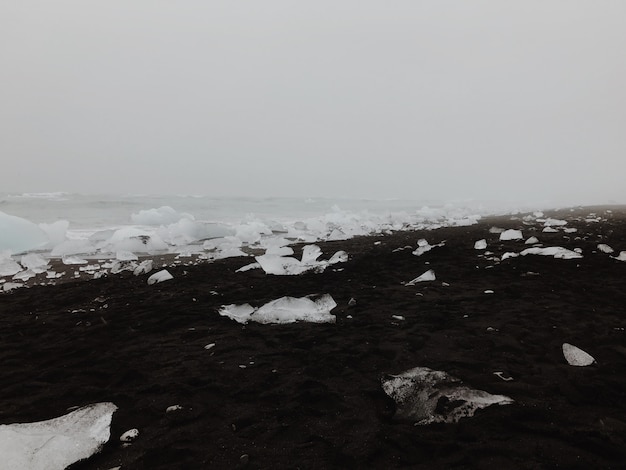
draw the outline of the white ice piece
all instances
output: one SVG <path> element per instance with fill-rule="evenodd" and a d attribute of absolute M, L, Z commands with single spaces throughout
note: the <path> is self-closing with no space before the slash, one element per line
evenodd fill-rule
<path fill-rule="evenodd" d="M 136 276 L 149 273 L 153 268 L 153 260 L 150 259 L 142 261 L 133 271 L 133 274 Z"/>
<path fill-rule="evenodd" d="M 509 229 L 500 233 L 499 240 L 503 241 L 516 240 L 521 240 L 523 239 L 523 235 L 521 230 Z"/>
<path fill-rule="evenodd" d="M 328 293 L 320 296 L 309 296 L 300 298 L 288 297 L 282 297 L 267 303 L 259 308 L 255 308 L 248 304 L 240 305 L 224 305 L 219 310 L 219 314 L 230 318 L 242 324 L 252 321 L 264 324 L 274 323 L 279 324 L 292 323 L 300 321 L 316 323 L 335 323 L 336 317 L 329 312 L 338 305 Z"/>
<path fill-rule="evenodd" d="M 316 261 L 322 253 L 318 245 L 308 245 L 303 248 L 301 260 L 291 257 L 267 254 L 255 257 L 256 261 L 267 274 L 280 275 L 297 275 L 309 271 L 323 272 L 327 266 L 341 262 L 347 261 L 348 257 L 347 253 L 340 251 L 336 252 L 329 261 Z"/>
<path fill-rule="evenodd" d="M 29 269 L 35 273 L 42 273 L 46 271 L 49 267 L 48 262 L 45 258 L 40 255 L 36 253 L 30 253 L 22 256 L 20 262 L 25 268 Z"/>
<path fill-rule="evenodd" d="M 120 436 L 119 440 L 124 443 L 128 443 L 132 442 L 139 436 L 139 432 L 138 429 L 134 428 L 125 432 Z"/>
<path fill-rule="evenodd" d="M 77 256 L 63 256 L 62 259 L 63 264 L 67 265 L 71 265 L 88 264 L 88 261 L 84 259 Z"/>
<path fill-rule="evenodd" d="M 0 252 L 0 276 L 12 276 L 20 272 L 22 269 L 21 265 L 12 259 L 9 250 Z"/>
<path fill-rule="evenodd" d="M 609 254 L 614 252 L 614 249 L 608 245 L 606 244 L 598 244 L 597 247 L 597 249 L 603 253 L 605 253 Z"/>
<path fill-rule="evenodd" d="M 539 243 L 539 239 L 537 237 L 533 236 L 530 236 L 525 242 L 526 245 L 531 245 Z"/>
<path fill-rule="evenodd" d="M 44 223 L 40 223 L 39 226 L 46 234 L 49 240 L 49 247 L 55 247 L 62 243 L 66 240 L 67 232 L 70 223 L 66 220 L 60 220 L 50 224 Z"/>
<path fill-rule="evenodd" d="M 0 251 L 8 251 L 12 254 L 22 253 L 44 247 L 49 243 L 49 239 L 45 232 L 37 225 L 25 219 L 7 214 L 0 211 Z"/>
<path fill-rule="evenodd" d="M 520 255 L 524 256 L 529 255 L 535 255 L 552 256 L 558 259 L 573 259 L 582 258 L 583 255 L 574 251 L 561 247 L 555 246 L 557 247 L 550 247 L 542 248 L 536 247 L 528 248 L 520 252 Z"/>
<path fill-rule="evenodd" d="M 121 250 L 116 253 L 116 259 L 122 261 L 137 261 L 139 257 L 135 254 L 129 251 Z"/>
<path fill-rule="evenodd" d="M 558 230 L 550 226 L 543 228 L 542 232 L 547 233 L 557 233 L 558 231 Z"/>
<path fill-rule="evenodd" d="M 404 285 L 411 286 L 417 284 L 415 283 L 423 282 L 432 281 L 436 280 L 435 272 L 431 269 L 423 273 L 423 274 L 408 282 Z"/>
<path fill-rule="evenodd" d="M 506 252 L 502 255 L 501 260 L 502 261 L 503 261 L 509 258 L 514 258 L 519 256 L 519 254 L 514 252 Z"/>
<path fill-rule="evenodd" d="M 63 416 L 45 421 L 20 424 L 0 425 L 0 452 L 1 460 L 0 465 L 2 469 L 45 470 L 62 470 L 74 463 L 87 458 L 100 451 L 101 447 L 110 439 L 110 426 L 113 414 L 117 408 L 113 403 L 105 402 L 85 406 Z"/>
<path fill-rule="evenodd" d="M 382 380 L 382 387 L 385 393 L 395 401 L 397 406 L 395 417 L 404 420 L 410 420 L 420 425 L 435 423 L 453 423 L 464 417 L 470 417 L 474 415 L 475 411 L 493 405 L 504 405 L 513 403 L 512 399 L 503 395 L 493 395 L 481 390 L 476 390 L 463 385 L 460 380 L 447 374 L 446 372 L 433 370 L 425 367 L 416 367 L 398 375 L 391 375 Z"/>
<path fill-rule="evenodd" d="M 620 261 L 626 261 L 626 251 L 621 251 L 619 255 L 613 258 Z"/>
<path fill-rule="evenodd" d="M 173 276 L 167 270 L 163 269 L 163 270 L 157 272 L 153 274 L 148 278 L 147 282 L 150 286 L 151 285 L 173 279 Z"/>
<path fill-rule="evenodd" d="M 416 256 L 420 256 L 436 247 L 440 247 L 445 245 L 445 241 L 435 245 L 430 245 L 428 241 L 424 239 L 419 239 L 417 248 L 411 253 Z"/>
<path fill-rule="evenodd" d="M 474 245 L 474 249 L 479 250 L 485 250 L 487 247 L 487 243 L 486 239 L 482 239 L 477 241 L 476 241 Z"/>
<path fill-rule="evenodd" d="M 590 365 L 596 361 L 591 355 L 575 346 L 568 343 L 563 343 L 562 348 L 563 354 L 565 358 L 569 365 L 576 366 L 586 366 Z"/>
<path fill-rule="evenodd" d="M 567 225 L 567 221 L 558 219 L 551 218 L 547 218 L 544 222 L 544 226 L 548 227 L 551 226 L 562 226 Z"/>

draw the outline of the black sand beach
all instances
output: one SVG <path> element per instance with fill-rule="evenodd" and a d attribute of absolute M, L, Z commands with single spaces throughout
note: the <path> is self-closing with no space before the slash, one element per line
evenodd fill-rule
<path fill-rule="evenodd" d="M 121 275 L 51 286 L 37 286 L 0 295 L 0 424 L 43 420 L 65 414 L 69 408 L 109 400 L 119 407 L 113 418 L 111 439 L 99 454 L 71 468 L 88 469 L 303 468 L 625 468 L 626 462 L 626 264 L 596 249 L 599 242 L 626 251 L 626 207 L 590 208 L 545 213 L 567 221 L 576 233 L 542 233 L 543 223 L 522 221 L 523 215 L 487 218 L 472 226 L 371 236 L 320 244 L 325 257 L 344 249 L 351 259 L 320 274 L 308 273 L 298 276 L 270 276 L 259 270 L 234 273 L 253 258 L 234 258 L 199 265 L 172 267 L 173 280 L 149 286 L 145 276 Z M 381 389 L 381 377 L 418 366 L 445 371 L 472 387 L 513 398 L 513 405 L 489 407 L 457 423 L 420 426 L 393 419 L 395 404 Z M 217 314 L 220 305 L 250 303 L 256 306 L 286 295 L 297 297 L 328 292 L 336 301 L 336 324 L 242 325 Z M 524 238 L 536 235 L 543 245 L 582 249 L 582 260 L 530 255 L 497 262 L 473 247 L 475 241 L 485 238 L 493 257 L 527 248 L 522 241 L 500 241 L 490 227 L 523 229 Z M 567 341 L 592 354 L 598 363 L 585 367 L 572 367 L 566 363 L 560 347 Z M 419 238 L 445 244 L 418 257 L 412 254 Z M 402 285 L 431 268 L 438 280 L 410 286 Z M 118 437 L 132 427 L 141 433 L 133 444 L 123 448 Z M 499 370 L 514 380 L 505 381 L 493 374 Z M 603 219 L 598 222 L 586 220 L 591 212 Z M 181 405 L 181 410 L 165 413 L 171 405 Z"/>

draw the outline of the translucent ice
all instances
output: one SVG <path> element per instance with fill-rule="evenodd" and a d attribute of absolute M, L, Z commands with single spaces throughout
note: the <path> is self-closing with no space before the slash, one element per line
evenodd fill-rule
<path fill-rule="evenodd" d="M 173 224 L 184 218 L 193 219 L 193 216 L 183 213 L 184 214 L 179 213 L 171 207 L 167 206 L 161 206 L 163 207 L 145 210 L 141 210 L 137 213 L 132 213 L 131 218 L 132 222 L 139 225 L 143 225 L 156 226 Z"/>
<path fill-rule="evenodd" d="M 49 241 L 49 246 L 54 247 L 60 244 L 66 240 L 67 231 L 69 227 L 69 222 L 65 220 L 60 220 L 50 224 L 42 223 L 38 226 L 45 232 L 48 237 Z"/>
<path fill-rule="evenodd" d="M 432 370 L 425 367 L 417 367 L 398 375 L 391 375 L 382 380 L 382 387 L 385 393 L 395 401 L 397 406 L 395 417 L 399 419 L 413 421 L 417 424 L 422 425 L 433 423 L 454 423 L 465 417 L 472 417 L 477 410 L 496 404 L 503 405 L 514 403 L 511 398 L 501 395 L 492 395 L 484 391 L 472 389 L 463 385 L 460 380 L 441 371 Z"/>
<path fill-rule="evenodd" d="M 7 214 L 0 211 L 0 251 L 8 251 L 13 254 L 22 253 L 44 247 L 49 243 L 49 239 L 45 232 L 37 225 L 25 219 Z"/>
<path fill-rule="evenodd" d="M 20 263 L 26 268 L 31 270 L 35 273 L 41 273 L 45 272 L 48 268 L 48 261 L 40 255 L 36 253 L 29 253 L 21 257 Z"/>
<path fill-rule="evenodd" d="M 0 251 L 0 276 L 12 276 L 16 274 L 22 270 L 22 266 L 15 261 L 13 259 L 10 255 L 10 253 L 7 249 L 7 251 Z"/>
<path fill-rule="evenodd" d="M 226 305 L 221 307 L 219 311 L 220 315 L 228 317 L 240 323 L 245 323 L 252 321 L 265 324 L 274 323 L 281 324 L 292 323 L 300 321 L 316 323 L 334 323 L 337 318 L 329 312 L 337 305 L 333 298 L 327 294 L 317 297 L 308 296 L 300 298 L 288 297 L 284 297 L 271 301 L 259 308 L 254 308 L 248 304 L 240 305 Z"/>
<path fill-rule="evenodd" d="M 280 275 L 297 275 L 312 270 L 318 272 L 324 271 L 327 266 L 337 263 L 347 261 L 348 257 L 347 253 L 340 251 L 336 253 L 327 261 L 316 261 L 322 253 L 318 245 L 306 245 L 303 249 L 301 260 L 291 257 L 266 254 L 261 256 L 256 256 L 256 261 L 267 274 Z"/>
<path fill-rule="evenodd" d="M 110 439 L 110 426 L 113 414 L 117 408 L 114 404 L 105 402 L 86 406 L 60 417 L 40 422 L 20 424 L 0 425 L 0 454 L 2 458 L 0 465 L 7 469 L 52 470 L 62 470 L 74 463 L 87 458 L 100 451 L 101 447 Z"/>
<path fill-rule="evenodd" d="M 608 253 L 607 254 L 615 252 L 614 251 L 614 249 L 608 245 L 606 244 L 598 244 L 597 247 L 598 250 L 604 253 Z"/>

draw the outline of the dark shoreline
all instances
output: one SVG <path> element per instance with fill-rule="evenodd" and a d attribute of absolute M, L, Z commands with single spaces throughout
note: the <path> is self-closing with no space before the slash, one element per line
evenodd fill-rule
<path fill-rule="evenodd" d="M 610 206 L 545 211 L 546 217 L 565 218 L 576 233 L 542 233 L 542 224 L 525 224 L 522 216 L 484 217 L 477 225 L 363 237 L 319 244 L 327 258 L 340 249 L 349 253 L 350 260 L 320 274 L 308 273 L 298 276 L 267 276 L 261 271 L 233 272 L 253 259 L 235 258 L 170 269 L 175 279 L 152 286 L 129 273 L 89 281 L 19 289 L 0 297 L 0 357 L 3 377 L 1 423 L 37 421 L 64 414 L 69 407 L 110 400 L 120 407 L 113 419 L 111 439 L 100 454 L 72 467 L 85 469 L 232 468 L 246 464 L 246 468 L 494 468 L 620 468 L 626 460 L 626 294 L 624 283 L 625 264 L 595 250 L 599 242 L 626 251 L 626 207 Z M 488 408 L 459 423 L 418 426 L 393 420 L 394 404 L 380 389 L 381 376 L 398 373 L 419 365 L 449 372 L 474 387 L 514 398 L 514 405 Z M 336 301 L 336 324 L 240 325 L 215 313 L 220 305 L 234 303 L 260 304 L 287 295 L 298 297 L 314 293 L 330 293 Z M 496 262 L 473 248 L 475 241 L 485 237 L 494 256 L 525 249 L 523 241 L 500 242 L 489 227 L 523 229 L 525 238 L 535 234 L 544 245 L 583 249 L 583 259 L 564 260 L 541 256 L 527 256 Z M 573 343 L 593 355 L 598 363 L 582 369 L 566 365 L 560 349 L 563 342 Z M 445 245 L 416 258 L 410 250 L 392 251 L 410 245 L 414 249 L 419 238 Z M 409 287 L 402 285 L 428 269 L 436 271 L 437 281 Z M 119 434 L 136 427 L 141 435 L 131 447 L 120 447 Z M 586 223 L 585 218 L 591 211 L 607 220 Z M 506 383 L 492 372 L 501 370 L 515 379 Z M 183 411 L 164 413 L 170 405 L 182 405 Z M 403 315 L 404 321 L 393 320 L 392 315 Z"/>

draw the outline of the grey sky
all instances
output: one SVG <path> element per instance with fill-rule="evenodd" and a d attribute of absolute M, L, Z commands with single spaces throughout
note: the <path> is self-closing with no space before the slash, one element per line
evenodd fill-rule
<path fill-rule="evenodd" d="M 0 17 L 0 156 L 0 192 L 48 191 L 212 194 L 216 195 L 396 197 L 417 198 L 479 198 L 626 202 L 626 2 L 619 0 L 598 2 L 569 0 L 555 1 L 269 1 L 24 1 L 5 2 Z"/>

